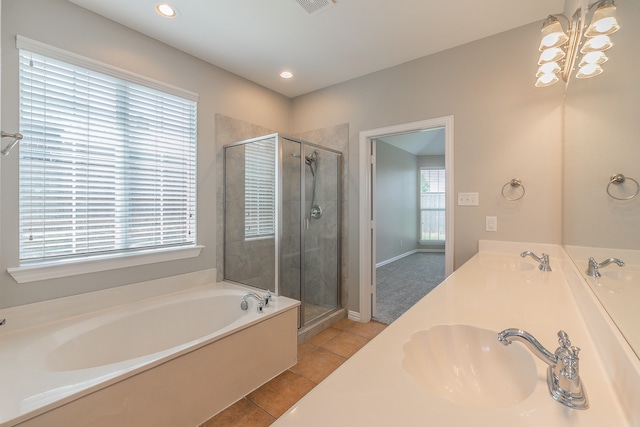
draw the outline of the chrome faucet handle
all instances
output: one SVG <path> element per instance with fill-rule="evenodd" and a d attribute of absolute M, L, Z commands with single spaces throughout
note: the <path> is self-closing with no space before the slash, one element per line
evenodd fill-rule
<path fill-rule="evenodd" d="M 270 290 L 267 290 L 266 294 L 263 296 L 264 302 L 264 307 L 269 307 L 270 302 L 273 297 L 273 295 Z"/>
<path fill-rule="evenodd" d="M 616 263 L 620 267 L 622 267 L 626 264 L 622 260 L 615 258 L 610 258 L 605 260 L 600 263 L 597 262 L 594 257 L 589 257 L 588 268 L 585 273 L 590 276 L 597 277 L 595 278 L 601 277 L 601 273 L 599 272 L 599 268 L 609 265 L 611 263 Z"/>

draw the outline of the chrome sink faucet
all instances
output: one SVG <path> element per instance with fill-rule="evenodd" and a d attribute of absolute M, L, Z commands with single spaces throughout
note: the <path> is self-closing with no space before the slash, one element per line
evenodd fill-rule
<path fill-rule="evenodd" d="M 542 271 L 552 271 L 552 270 L 549 264 L 549 255 L 545 253 L 542 253 L 542 257 L 539 257 L 532 252 L 530 251 L 525 251 L 520 254 L 520 256 L 524 258 L 528 255 L 532 257 L 535 260 L 540 263 L 540 264 L 538 268 Z"/>
<path fill-rule="evenodd" d="M 538 357 L 549 365 L 547 373 L 547 382 L 552 398 L 565 406 L 576 409 L 587 409 L 589 405 L 586 394 L 579 375 L 579 348 L 572 345 L 566 332 L 561 330 L 558 333 L 558 341 L 560 345 L 553 354 L 543 347 L 532 335 L 525 331 L 511 328 L 498 333 L 498 340 L 506 346 L 515 341 L 519 341 L 523 343 Z"/>
<path fill-rule="evenodd" d="M 599 268 L 603 267 L 611 263 L 616 263 L 620 267 L 622 267 L 626 264 L 622 260 L 615 258 L 610 258 L 599 263 L 593 257 L 589 257 L 588 268 L 585 273 L 590 276 L 597 277 L 601 277 L 601 273 L 599 272 Z"/>

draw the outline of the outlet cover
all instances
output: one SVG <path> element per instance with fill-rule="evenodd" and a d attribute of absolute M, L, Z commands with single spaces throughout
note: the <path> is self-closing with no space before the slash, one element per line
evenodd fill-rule
<path fill-rule="evenodd" d="M 486 231 L 489 232 L 497 232 L 497 217 L 495 216 L 486 216 Z"/>

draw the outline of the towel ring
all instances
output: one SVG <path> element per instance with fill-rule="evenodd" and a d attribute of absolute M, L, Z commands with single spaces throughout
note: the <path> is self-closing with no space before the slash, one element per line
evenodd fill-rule
<path fill-rule="evenodd" d="M 508 201 L 517 201 L 523 198 L 525 194 L 525 188 L 521 181 L 515 178 L 503 185 L 501 192 L 503 197 Z M 522 192 L 519 197 L 508 197 L 505 193 L 505 189 L 509 186 L 513 187 L 512 188 L 512 189 L 521 188 Z"/>
<path fill-rule="evenodd" d="M 618 200 L 630 200 L 636 197 L 640 192 L 640 185 L 637 180 L 629 177 L 626 177 L 622 174 L 615 174 L 611 176 L 610 181 L 606 188 L 607 194 L 612 198 Z M 627 197 L 620 197 L 614 196 L 611 192 L 611 185 L 614 184 L 618 185 L 623 183 L 627 180 L 631 181 L 635 184 L 636 188 L 634 193 Z"/>

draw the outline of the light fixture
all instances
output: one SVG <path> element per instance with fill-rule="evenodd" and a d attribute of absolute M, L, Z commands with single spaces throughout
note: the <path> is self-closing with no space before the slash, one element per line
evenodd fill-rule
<path fill-rule="evenodd" d="M 173 18 L 177 16 L 177 10 L 172 6 L 166 3 L 161 3 L 156 5 L 156 11 L 162 16 L 168 18 Z"/>
<path fill-rule="evenodd" d="M 570 19 L 563 15 L 550 15 L 543 23 L 539 48 L 540 54 L 538 62 L 539 67 L 536 73 L 537 80 L 535 86 L 542 87 L 552 85 L 561 79 L 567 84 L 577 61 L 578 65 L 577 78 L 589 78 L 600 74 L 604 71 L 601 66 L 609 58 L 602 52 L 614 46 L 608 36 L 618 30 L 619 26 L 615 17 L 616 11 L 614 0 L 598 0 L 587 7 L 585 14 L 585 21 L 590 12 L 595 8 L 588 26 L 582 24 L 583 9 L 578 8 Z M 558 17 L 566 22 L 567 32 L 565 32 Z M 578 53 L 583 53 L 582 58 L 578 62 Z"/>
<path fill-rule="evenodd" d="M 280 77 L 284 79 L 290 79 L 294 76 L 293 75 L 290 71 L 284 71 L 280 73 Z"/>

